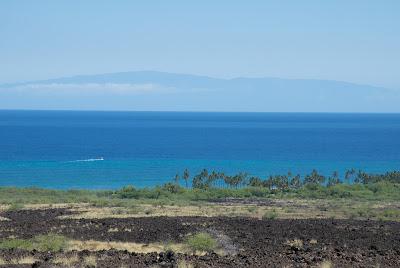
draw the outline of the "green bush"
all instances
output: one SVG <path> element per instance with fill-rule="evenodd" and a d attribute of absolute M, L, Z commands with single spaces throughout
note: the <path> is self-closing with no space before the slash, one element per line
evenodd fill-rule
<path fill-rule="evenodd" d="M 41 251 L 49 251 L 56 252 L 61 251 L 67 248 L 68 246 L 68 240 L 66 237 L 59 235 L 52 234 L 48 234 L 46 235 L 42 235 L 36 236 L 33 240 L 34 246 L 36 250 Z"/>
<path fill-rule="evenodd" d="M 125 187 L 124 187 L 120 190 L 115 192 L 115 196 L 119 198 L 135 198 L 135 199 L 139 198 L 140 193 L 139 192 L 136 188 L 130 185 Z"/>
<path fill-rule="evenodd" d="M 9 211 L 15 211 L 20 210 L 24 208 L 24 205 L 19 203 L 12 203 L 8 208 Z"/>
<path fill-rule="evenodd" d="M 37 250 L 43 252 L 47 251 L 56 252 L 64 250 L 68 247 L 68 239 L 64 236 L 52 234 L 47 234 L 45 235 L 39 235 L 31 239 L 8 239 L 0 241 L 0 249 L 16 249 L 33 250 Z"/>
<path fill-rule="evenodd" d="M 387 218 L 391 218 L 391 219 L 395 218 L 399 218 L 400 216 L 400 211 L 397 209 L 386 209 L 382 211 L 382 215 Z"/>
<path fill-rule="evenodd" d="M 295 189 L 271 189 L 265 186 L 253 187 L 231 188 L 220 188 L 211 186 L 206 189 L 187 189 L 171 183 L 150 188 L 136 188 L 132 186 L 128 186 L 117 190 L 53 190 L 34 188 L 26 188 L 0 187 L 0 204 L 13 204 L 10 209 L 15 210 L 20 209 L 23 204 L 33 204 L 38 203 L 45 204 L 68 203 L 90 203 L 96 206 L 105 207 L 125 207 L 131 204 L 148 203 L 160 201 L 166 204 L 186 204 L 191 201 L 196 202 L 200 202 L 228 198 L 290 198 L 323 199 L 374 200 L 400 200 L 400 184 L 389 181 L 379 181 L 366 184 L 359 183 L 351 184 L 341 184 L 329 185 L 310 183 Z"/>
<path fill-rule="evenodd" d="M 216 249 L 217 244 L 216 240 L 210 235 L 207 233 L 202 232 L 188 237 L 187 240 L 187 244 L 189 247 L 193 252 L 200 251 L 211 252 Z"/>
<path fill-rule="evenodd" d="M 16 249 L 33 250 L 34 248 L 32 242 L 33 241 L 21 239 L 6 239 L 1 241 L 0 242 L 0 249 Z"/>
<path fill-rule="evenodd" d="M 269 211 L 265 213 L 262 218 L 265 219 L 276 219 L 278 215 L 276 211 Z"/>

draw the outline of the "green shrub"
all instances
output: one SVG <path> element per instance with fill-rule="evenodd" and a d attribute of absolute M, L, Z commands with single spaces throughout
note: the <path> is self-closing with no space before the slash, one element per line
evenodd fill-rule
<path fill-rule="evenodd" d="M 17 249 L 32 250 L 34 249 L 32 241 L 28 240 L 20 239 L 6 239 L 0 241 L 0 249 Z"/>
<path fill-rule="evenodd" d="M 386 218 L 393 219 L 399 218 L 400 216 L 400 211 L 397 209 L 386 209 L 382 211 L 382 215 Z"/>
<path fill-rule="evenodd" d="M 251 206 L 247 208 L 248 212 L 253 213 L 257 211 L 257 207 L 253 206 Z"/>
<path fill-rule="evenodd" d="M 37 250 L 43 252 L 47 251 L 56 252 L 64 250 L 68 247 L 68 239 L 64 236 L 53 234 L 47 234 L 45 235 L 39 235 L 31 239 L 8 239 L 0 241 L 0 249 L 16 249 L 33 250 Z"/>
<path fill-rule="evenodd" d="M 67 248 L 68 244 L 68 239 L 65 237 L 60 235 L 52 234 L 48 234 L 46 235 L 42 235 L 36 236 L 33 240 L 34 245 L 36 250 L 41 251 L 52 251 L 54 252 L 61 251 Z"/>
<path fill-rule="evenodd" d="M 12 203 L 8 208 L 9 211 L 15 211 L 20 210 L 24 208 L 24 205 L 19 203 Z"/>
<path fill-rule="evenodd" d="M 207 233 L 202 232 L 188 237 L 187 240 L 187 244 L 189 247 L 193 252 L 200 251 L 211 252 L 216 249 L 217 244 L 216 240 L 210 235 Z"/>
<path fill-rule="evenodd" d="M 190 189 L 184 188 L 172 183 L 168 183 L 162 186 L 157 186 L 149 188 L 136 188 L 132 186 L 128 186 L 118 190 L 53 190 L 34 188 L 26 188 L 0 187 L 0 204 L 15 204 L 10 208 L 14 210 L 20 209 L 22 204 L 33 204 L 37 203 L 44 204 L 69 203 L 90 203 L 96 206 L 103 207 L 126 207 L 130 204 L 149 203 L 154 202 L 158 200 L 166 204 L 187 204 L 191 201 L 196 202 L 200 202 L 228 198 L 290 198 L 323 199 L 374 200 L 386 201 L 387 200 L 400 200 L 400 183 L 389 181 L 379 181 L 366 184 L 339 184 L 327 186 L 313 183 L 309 183 L 294 189 L 271 189 L 265 186 L 236 188 L 220 188 L 211 186 L 206 189 Z"/>
<path fill-rule="evenodd" d="M 130 186 L 123 187 L 122 189 L 115 192 L 115 196 L 119 198 L 135 198 L 135 199 L 139 198 L 139 194 L 140 194 L 138 190 L 133 186 L 129 185 Z"/>
<path fill-rule="evenodd" d="M 273 211 L 269 211 L 264 214 L 262 218 L 265 219 L 276 219 L 278 216 L 277 212 L 274 209 Z"/>

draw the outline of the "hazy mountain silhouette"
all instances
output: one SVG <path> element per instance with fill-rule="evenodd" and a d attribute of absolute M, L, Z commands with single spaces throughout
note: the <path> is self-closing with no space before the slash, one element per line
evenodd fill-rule
<path fill-rule="evenodd" d="M 149 71 L 127 72 L 93 75 L 84 75 L 55 79 L 0 85 L 0 109 L 79 109 L 102 110 L 150 110 L 183 111 L 262 111 L 290 112 L 294 111 L 305 112 L 400 112 L 400 91 L 396 90 L 336 81 L 299 79 L 257 78 L 245 78 L 221 79 L 202 76 Z"/>

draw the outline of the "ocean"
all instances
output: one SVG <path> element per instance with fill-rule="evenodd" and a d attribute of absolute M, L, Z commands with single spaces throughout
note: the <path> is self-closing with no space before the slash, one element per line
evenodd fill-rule
<path fill-rule="evenodd" d="M 328 176 L 336 169 L 342 176 L 346 169 L 353 168 L 377 173 L 400 169 L 400 114 L 346 114 L 312 113 L 208 113 L 182 112 L 94 112 L 72 111 L 16 111 L 2 110 L 0 114 L 0 186 L 39 187 L 62 189 L 113 189 L 127 185 L 133 185 L 140 187 L 159 185 L 172 180 L 176 173 L 181 173 L 187 167 L 192 175 L 204 168 L 232 174 L 239 172 L 244 172 L 264 178 L 273 174 L 283 174 L 289 171 L 303 175 L 315 169 Z"/>

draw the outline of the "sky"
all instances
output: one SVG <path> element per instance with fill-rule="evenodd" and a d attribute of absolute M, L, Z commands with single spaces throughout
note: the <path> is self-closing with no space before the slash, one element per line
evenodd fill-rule
<path fill-rule="evenodd" d="M 391 88 L 400 88 L 400 0 L 337 0 L 333 1 L 311 0 L 242 1 L 226 0 L 179 1 L 175 0 L 117 1 L 87 0 L 83 1 L 61 0 L 34 0 L 1 0 L 0 5 L 0 83 L 6 83 L 53 78 L 84 74 L 108 73 L 126 71 L 152 70 L 203 75 L 221 78 L 244 77 L 268 77 L 324 79 L 345 81 Z"/>

